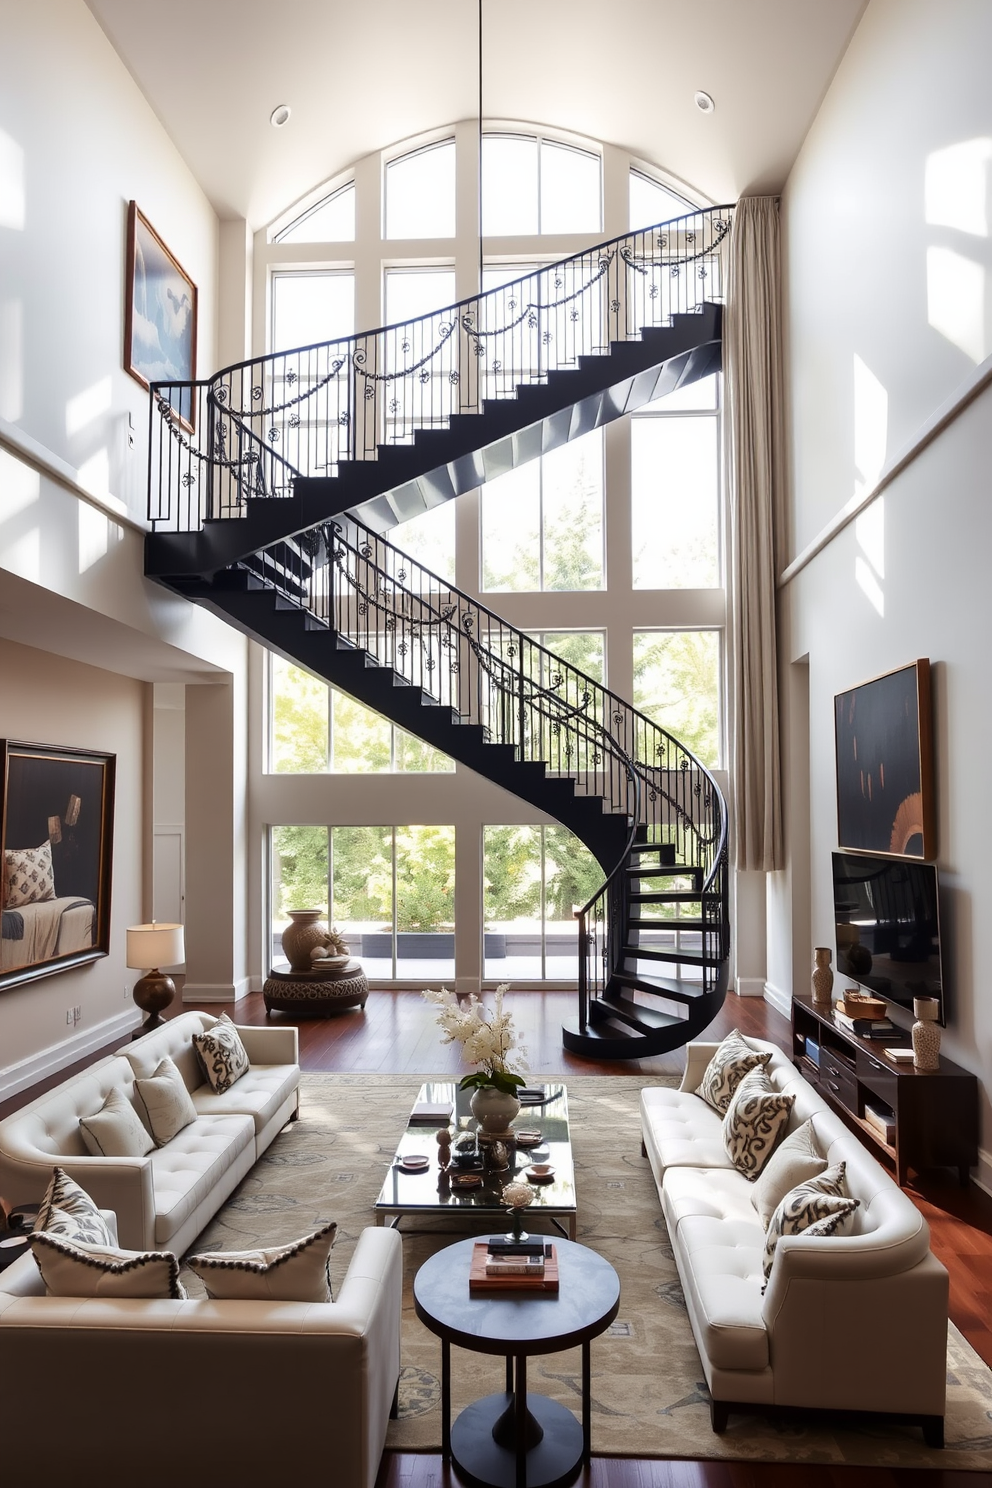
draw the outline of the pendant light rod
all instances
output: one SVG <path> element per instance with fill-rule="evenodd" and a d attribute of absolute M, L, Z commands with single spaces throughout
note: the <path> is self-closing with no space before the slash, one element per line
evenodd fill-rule
<path fill-rule="evenodd" d="M 478 239 L 479 273 L 478 291 L 481 295 L 483 285 L 483 208 L 482 185 L 483 158 L 483 0 L 478 0 Z"/>

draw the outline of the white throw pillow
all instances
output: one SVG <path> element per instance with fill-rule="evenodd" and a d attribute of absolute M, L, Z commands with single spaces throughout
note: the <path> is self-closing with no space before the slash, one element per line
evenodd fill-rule
<path fill-rule="evenodd" d="M 21 908 L 32 904 L 50 901 L 55 898 L 54 873 L 50 840 L 47 840 L 35 849 L 7 849 L 4 854 L 4 908 L 8 910 Z"/>
<path fill-rule="evenodd" d="M 118 1157 L 141 1157 L 153 1150 L 155 1144 L 130 1102 L 121 1090 L 110 1091 L 99 1112 L 80 1120 L 80 1135 L 88 1151 L 95 1156 Z"/>
<path fill-rule="evenodd" d="M 112 1246 L 74 1243 L 52 1233 L 35 1231 L 30 1238 L 32 1250 L 49 1295 L 61 1297 L 102 1297 L 185 1300 L 187 1294 L 179 1281 L 179 1261 L 171 1252 L 138 1252 L 123 1250 Z"/>
<path fill-rule="evenodd" d="M 201 1278 L 209 1297 L 216 1299 L 278 1301 L 315 1303 L 331 1301 L 328 1267 L 329 1254 L 336 1235 L 336 1223 L 332 1222 L 316 1232 L 293 1243 L 268 1249 L 207 1253 L 186 1258 L 189 1268 Z"/>
<path fill-rule="evenodd" d="M 763 1267 L 766 1284 L 770 1275 L 778 1243 L 782 1235 L 834 1235 L 842 1233 L 853 1225 L 853 1216 L 861 1202 L 848 1194 L 846 1182 L 846 1164 L 842 1161 L 828 1168 L 821 1175 L 799 1185 L 783 1198 L 771 1218 L 766 1233 L 763 1260 Z"/>
<path fill-rule="evenodd" d="M 759 1052 L 751 1049 L 738 1031 L 732 1030 L 723 1040 L 711 1058 L 699 1085 L 694 1092 L 720 1113 L 724 1115 L 741 1080 L 752 1069 L 766 1066 L 772 1057 L 770 1051 Z"/>
<path fill-rule="evenodd" d="M 784 1139 L 768 1160 L 755 1182 L 750 1198 L 764 1228 L 767 1229 L 772 1215 L 785 1195 L 802 1183 L 817 1176 L 827 1168 L 827 1161 L 820 1152 L 811 1120 L 807 1120 Z"/>
<path fill-rule="evenodd" d="M 162 1147 L 189 1124 L 196 1120 L 197 1112 L 178 1069 L 170 1057 L 164 1057 L 151 1076 L 135 1079 L 135 1093 L 146 1124 L 157 1146 Z"/>
<path fill-rule="evenodd" d="M 94 1200 L 63 1168 L 56 1166 L 35 1220 L 35 1231 L 55 1232 L 69 1240 L 100 1245 L 112 1243 L 111 1233 Z"/>
<path fill-rule="evenodd" d="M 736 1168 L 752 1181 L 756 1178 L 785 1133 L 795 1101 L 795 1094 L 784 1094 L 775 1090 L 763 1067 L 754 1069 L 741 1080 L 727 1110 L 723 1124 L 724 1146 Z"/>
<path fill-rule="evenodd" d="M 210 1086 L 217 1093 L 223 1093 L 249 1070 L 249 1060 L 237 1028 L 225 1012 L 212 1028 L 194 1036 L 192 1041 L 201 1067 Z"/>

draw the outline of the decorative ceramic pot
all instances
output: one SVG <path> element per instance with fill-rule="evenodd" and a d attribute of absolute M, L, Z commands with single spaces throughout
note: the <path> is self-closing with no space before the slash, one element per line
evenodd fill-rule
<path fill-rule="evenodd" d="M 510 1124 L 519 1112 L 520 1103 L 516 1096 L 507 1094 L 491 1086 L 474 1089 L 470 1102 L 470 1108 L 479 1125 L 479 1140 L 492 1140 L 498 1137 L 505 1138 L 509 1132 Z"/>
<path fill-rule="evenodd" d="M 941 1037 L 940 1027 L 936 1021 L 939 1009 L 938 1000 L 933 998 L 914 998 L 914 1012 L 916 1019 L 911 1033 L 914 1056 L 913 1062 L 914 1068 L 924 1071 L 935 1071 L 939 1069 Z"/>
<path fill-rule="evenodd" d="M 311 950 L 325 944 L 327 935 L 327 925 L 323 922 L 320 909 L 289 910 L 291 924 L 282 931 L 282 947 L 293 971 L 310 971 L 314 964 L 311 958 Z"/>
<path fill-rule="evenodd" d="M 814 961 L 811 982 L 813 1003 L 819 1007 L 830 1007 L 833 982 L 833 973 L 830 962 L 832 953 L 830 947 L 816 947 L 814 951 Z"/>

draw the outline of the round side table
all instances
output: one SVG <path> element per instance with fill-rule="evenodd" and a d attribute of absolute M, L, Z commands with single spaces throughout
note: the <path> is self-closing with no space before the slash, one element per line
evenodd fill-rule
<path fill-rule="evenodd" d="M 467 1238 L 434 1254 L 419 1270 L 413 1283 L 416 1315 L 442 1342 L 442 1453 L 470 1482 L 490 1488 L 554 1488 L 571 1482 L 590 1455 L 590 1340 L 604 1332 L 617 1315 L 621 1287 L 616 1271 L 601 1255 L 577 1243 L 556 1239 L 560 1284 L 559 1294 L 509 1292 L 506 1296 L 470 1295 L 468 1278 L 475 1241 Z M 484 1397 L 461 1412 L 452 1427 L 450 1416 L 450 1345 L 468 1350 L 506 1356 L 506 1393 Z M 532 1355 L 553 1353 L 582 1345 L 582 1425 L 566 1407 L 542 1395 L 527 1395 L 527 1359 Z"/>
<path fill-rule="evenodd" d="M 341 966 L 318 968 L 308 971 L 271 972 L 263 987 L 263 997 L 267 1016 L 275 1009 L 301 1015 L 327 1016 L 342 1010 L 358 1007 L 364 1008 L 369 992 L 367 977 L 358 961 L 350 960 Z"/>

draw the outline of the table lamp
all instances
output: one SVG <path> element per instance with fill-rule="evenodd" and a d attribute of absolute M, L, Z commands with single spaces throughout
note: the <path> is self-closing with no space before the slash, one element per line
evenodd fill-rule
<path fill-rule="evenodd" d="M 172 978 L 158 970 L 162 966 L 170 966 L 184 962 L 185 956 L 183 925 L 179 924 L 153 922 L 126 928 L 126 965 L 131 969 L 145 970 L 145 974 L 134 985 L 132 995 L 134 1002 L 148 1017 L 132 1037 L 136 1038 L 162 1025 L 161 1011 L 170 1005 L 177 990 Z"/>

